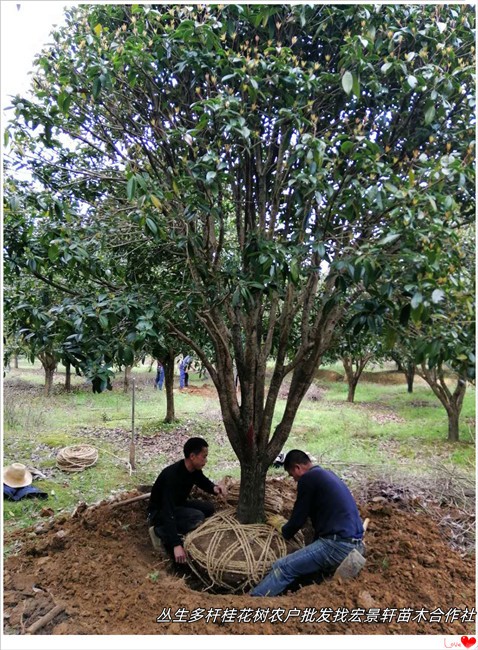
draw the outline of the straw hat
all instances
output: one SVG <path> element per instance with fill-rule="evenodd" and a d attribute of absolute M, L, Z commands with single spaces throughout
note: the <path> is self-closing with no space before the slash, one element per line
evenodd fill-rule
<path fill-rule="evenodd" d="M 32 483 L 32 475 L 26 466 L 20 463 L 14 463 L 3 469 L 3 482 L 10 487 L 15 488 L 24 487 Z"/>

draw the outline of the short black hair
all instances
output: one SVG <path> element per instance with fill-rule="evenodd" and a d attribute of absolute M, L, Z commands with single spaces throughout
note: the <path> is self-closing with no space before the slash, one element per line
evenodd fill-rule
<path fill-rule="evenodd" d="M 293 466 L 298 465 L 305 465 L 310 463 L 311 461 L 310 457 L 304 452 L 300 450 L 295 449 L 288 452 L 284 460 L 284 467 L 285 471 L 289 471 Z"/>
<path fill-rule="evenodd" d="M 208 447 L 208 443 L 202 438 L 198 437 L 194 437 L 187 440 L 185 444 L 183 449 L 185 458 L 189 458 L 192 452 L 194 455 L 199 454 L 204 447 Z"/>

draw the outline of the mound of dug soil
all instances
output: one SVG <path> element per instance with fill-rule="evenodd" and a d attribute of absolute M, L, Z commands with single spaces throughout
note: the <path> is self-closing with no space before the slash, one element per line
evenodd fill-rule
<path fill-rule="evenodd" d="M 371 517 L 366 539 L 368 552 L 366 565 L 358 577 L 349 582 L 334 580 L 308 586 L 275 598 L 253 598 L 247 595 L 217 595 L 194 590 L 200 588 L 191 577 L 174 569 L 168 561 L 159 560 L 152 549 L 146 522 L 147 501 L 142 501 L 114 508 L 107 501 L 88 508 L 83 503 L 71 517 L 61 517 L 49 523 L 6 536 L 5 543 L 16 542 L 17 554 L 7 557 L 4 567 L 4 610 L 6 634 L 22 634 L 56 604 L 65 610 L 39 630 L 38 634 L 350 634 L 465 634 L 474 628 L 474 616 L 469 612 L 475 604 L 475 557 L 462 557 L 451 549 L 440 535 L 437 524 L 424 513 L 406 512 L 390 502 L 372 500 L 360 507 L 362 518 Z M 289 480 L 273 479 L 275 489 L 279 484 L 286 503 L 293 503 L 294 486 Z"/>

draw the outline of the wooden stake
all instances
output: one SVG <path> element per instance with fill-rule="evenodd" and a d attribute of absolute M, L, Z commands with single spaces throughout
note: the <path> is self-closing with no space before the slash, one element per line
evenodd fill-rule
<path fill-rule="evenodd" d="M 139 501 L 144 500 L 150 497 L 152 493 L 146 493 L 141 495 L 124 500 L 117 502 L 112 503 L 111 506 L 113 508 L 119 507 L 128 504 Z"/>
<path fill-rule="evenodd" d="M 135 381 L 133 378 L 132 383 L 132 425 L 131 440 L 129 454 L 129 460 L 132 470 L 136 470 L 135 461 Z"/>
<path fill-rule="evenodd" d="M 65 609 L 63 606 L 57 605 L 53 609 L 39 619 L 26 630 L 26 634 L 30 635 L 35 633 L 51 621 Z"/>

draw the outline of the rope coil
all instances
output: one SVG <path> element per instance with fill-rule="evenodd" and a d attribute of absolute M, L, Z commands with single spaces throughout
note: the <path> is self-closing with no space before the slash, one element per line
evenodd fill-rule
<path fill-rule="evenodd" d="M 56 459 L 56 465 L 61 471 L 72 472 L 79 472 L 96 464 L 98 457 L 98 453 L 97 449 L 89 445 L 76 445 L 63 448 L 58 453 Z"/>

